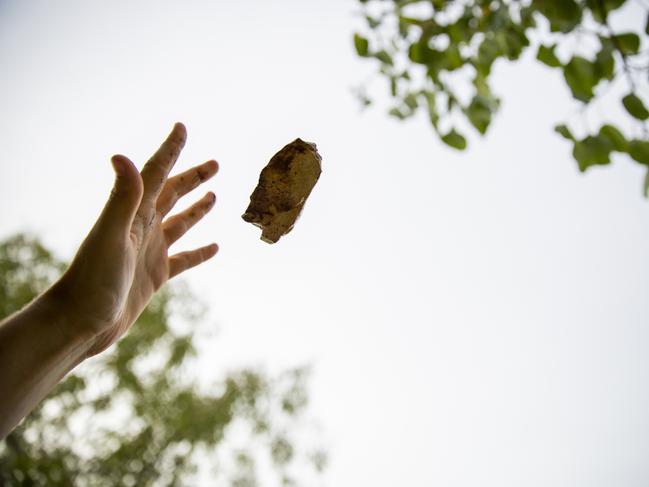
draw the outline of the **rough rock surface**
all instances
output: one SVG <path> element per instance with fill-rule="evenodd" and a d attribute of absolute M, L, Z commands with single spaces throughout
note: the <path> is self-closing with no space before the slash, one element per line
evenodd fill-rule
<path fill-rule="evenodd" d="M 261 172 L 258 184 L 250 198 L 250 204 L 242 218 L 262 229 L 261 239 L 268 243 L 275 243 L 284 235 L 291 231 L 308 197 L 316 183 L 321 173 L 321 159 L 315 144 L 306 142 L 298 138 L 286 146 L 273 156 L 269 163 Z"/>

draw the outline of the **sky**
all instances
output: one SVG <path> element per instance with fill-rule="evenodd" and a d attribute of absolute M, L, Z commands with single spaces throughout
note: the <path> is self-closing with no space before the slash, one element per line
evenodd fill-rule
<path fill-rule="evenodd" d="M 121 152 L 141 166 L 178 120 L 188 127 L 188 141 L 176 167 L 177 172 L 214 157 L 220 164 L 219 174 L 205 186 L 217 194 L 217 208 L 173 247 L 182 250 L 217 241 L 221 248 L 216 258 L 183 277 L 208 308 L 215 338 L 200 336 L 197 375 L 209 377 L 244 364 L 276 369 L 311 363 L 311 415 L 317 419 L 331 461 L 323 483 L 332 486 L 540 486 L 566 487 L 643 486 L 649 484 L 649 300 L 649 201 L 642 196 L 643 168 L 618 155 L 612 165 L 579 174 L 567 143 L 551 131 L 553 126 L 580 113 L 559 74 L 534 62 L 532 51 L 518 64 L 498 63 L 492 80 L 504 103 L 486 138 L 471 137 L 469 150 L 461 154 L 441 145 L 422 116 L 403 123 L 385 116 L 385 90 L 374 84 L 378 107 L 361 112 L 351 89 L 371 77 L 375 67 L 355 56 L 351 35 L 361 24 L 354 0 L 218 1 L 0 1 L 0 209 L 0 239 L 22 230 L 37 234 L 63 258 L 71 258 L 103 206 L 114 181 L 109 156 Z M 259 240 L 259 230 L 241 219 L 262 167 L 278 149 L 297 137 L 316 143 L 323 159 L 323 172 L 293 232 L 273 247 Z M 594 124 L 599 118 L 621 119 L 621 86 L 576 123 Z M 619 25 L 641 25 L 645 10 L 631 6 L 612 19 Z M 180 209 L 203 195 L 202 190 L 183 199 Z"/>

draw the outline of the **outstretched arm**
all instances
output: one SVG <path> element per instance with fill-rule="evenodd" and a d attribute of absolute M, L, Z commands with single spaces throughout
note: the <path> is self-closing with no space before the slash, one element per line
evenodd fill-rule
<path fill-rule="evenodd" d="M 213 257 L 219 247 L 215 244 L 169 256 L 168 248 L 204 216 L 215 204 L 215 195 L 209 192 L 185 211 L 166 218 L 178 200 L 215 174 L 218 168 L 216 161 L 209 161 L 173 177 L 167 178 L 186 141 L 186 128 L 178 123 L 158 150 L 139 172 L 129 159 L 120 155 L 113 156 L 112 162 L 116 175 L 115 185 L 104 209 L 67 270 L 54 285 L 22 310 L 0 322 L 0 438 L 5 437 L 25 415 L 29 413 L 66 374 L 85 359 L 106 349 L 128 330 L 146 306 L 155 292 L 170 278 Z"/>

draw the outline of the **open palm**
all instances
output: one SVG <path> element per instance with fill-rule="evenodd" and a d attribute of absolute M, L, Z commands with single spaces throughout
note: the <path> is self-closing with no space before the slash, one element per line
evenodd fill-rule
<path fill-rule="evenodd" d="M 108 347 L 127 331 L 147 305 L 155 292 L 169 279 L 215 255 L 218 249 L 216 244 L 169 256 L 167 249 L 204 216 L 215 205 L 215 195 L 209 192 L 185 211 L 165 218 L 180 198 L 214 175 L 218 169 L 217 163 L 211 160 L 173 177 L 167 178 L 184 145 L 187 129 L 178 122 L 168 137 L 140 172 L 128 158 L 120 155 L 113 156 L 112 161 L 116 174 L 115 186 L 97 222 L 81 246 L 71 265 L 56 285 L 57 292 L 68 310 L 69 333 L 81 334 L 93 341 L 88 355 L 97 354 Z"/>

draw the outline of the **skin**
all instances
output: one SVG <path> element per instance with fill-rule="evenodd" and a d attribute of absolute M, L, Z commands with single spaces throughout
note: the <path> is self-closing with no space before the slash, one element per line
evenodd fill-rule
<path fill-rule="evenodd" d="M 0 438 L 5 437 L 47 394 L 67 373 L 87 358 L 100 353 L 118 340 L 132 325 L 147 305 L 156 291 L 171 278 L 213 257 L 219 248 L 214 244 L 169 256 L 169 247 L 181 237 L 213 208 L 216 197 L 210 191 L 183 212 L 167 217 L 177 201 L 216 174 L 219 165 L 214 160 L 208 161 L 173 177 L 167 177 L 186 142 L 186 128 L 178 122 L 155 154 L 146 162 L 141 171 L 126 156 L 114 155 L 111 160 L 116 175 L 114 187 L 97 221 L 80 247 L 68 269 L 54 285 L 22 310 L 0 322 Z"/>

